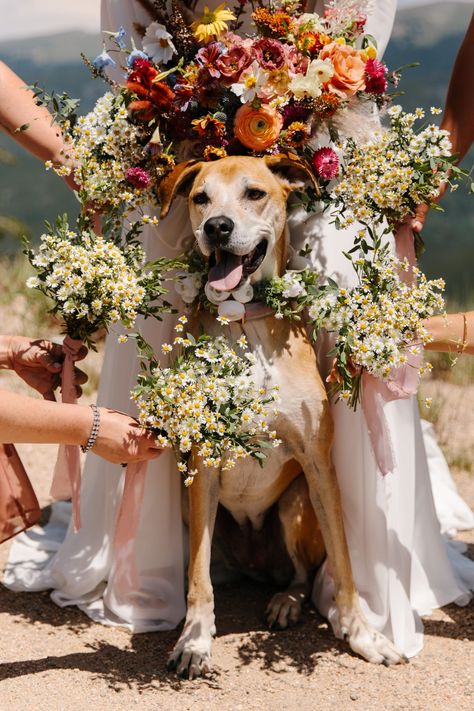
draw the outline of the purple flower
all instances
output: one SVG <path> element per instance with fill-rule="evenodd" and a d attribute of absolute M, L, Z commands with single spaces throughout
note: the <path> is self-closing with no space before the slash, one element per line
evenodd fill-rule
<path fill-rule="evenodd" d="M 151 177 L 149 173 L 145 170 L 139 167 L 135 167 L 127 169 L 126 174 L 126 180 L 134 187 L 141 189 L 146 189 L 149 185 L 151 181 Z"/>
<path fill-rule="evenodd" d="M 115 66 L 116 62 L 110 56 L 107 52 L 104 47 L 102 53 L 95 58 L 92 63 L 95 68 L 100 71 L 109 66 Z"/>
<path fill-rule="evenodd" d="M 337 176 L 339 169 L 339 160 L 337 155 L 333 149 L 329 147 L 324 147 L 315 152 L 313 159 L 313 167 L 317 176 L 325 180 L 331 180 Z"/>
<path fill-rule="evenodd" d="M 113 37 L 120 49 L 124 49 L 126 45 L 124 39 L 125 38 L 127 33 L 126 32 L 123 26 L 120 26 L 119 30 L 115 33 L 114 33 Z"/>

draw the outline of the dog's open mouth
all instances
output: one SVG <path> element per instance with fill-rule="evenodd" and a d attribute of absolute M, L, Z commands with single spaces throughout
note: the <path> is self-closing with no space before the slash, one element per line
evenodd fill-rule
<path fill-rule="evenodd" d="M 245 255 L 237 255 L 219 248 L 209 256 L 209 265 L 208 282 L 212 287 L 218 291 L 231 291 L 239 285 L 243 278 L 247 277 L 258 269 L 265 257 L 268 244 L 266 240 L 262 240 L 255 249 Z"/>

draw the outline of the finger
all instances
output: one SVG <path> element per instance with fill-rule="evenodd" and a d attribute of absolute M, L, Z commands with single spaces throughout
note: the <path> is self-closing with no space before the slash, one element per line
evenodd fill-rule
<path fill-rule="evenodd" d="M 74 368 L 74 381 L 76 385 L 84 385 L 88 380 L 88 375 L 84 372 L 78 368 Z"/>
<path fill-rule="evenodd" d="M 82 396 L 82 392 L 83 392 L 81 387 L 77 385 L 76 384 L 75 390 L 76 394 L 76 398 L 78 398 L 78 399 Z"/>
<path fill-rule="evenodd" d="M 59 373 L 62 369 L 62 363 L 48 354 L 42 354 L 38 360 L 40 365 L 42 365 L 47 371 L 55 374 Z"/>
<path fill-rule="evenodd" d="M 74 362 L 85 359 L 88 353 L 88 351 L 87 347 L 83 345 L 79 350 L 73 357 Z"/>
<path fill-rule="evenodd" d="M 418 233 L 422 231 L 429 210 L 429 206 L 425 204 L 422 204 L 417 206 L 416 210 L 411 222 L 411 226 L 414 231 Z"/>

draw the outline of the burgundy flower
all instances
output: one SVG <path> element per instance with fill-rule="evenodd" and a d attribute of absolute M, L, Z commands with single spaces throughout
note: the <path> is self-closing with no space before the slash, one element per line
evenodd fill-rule
<path fill-rule="evenodd" d="M 197 53 L 196 58 L 199 65 L 209 73 L 209 75 L 215 78 L 219 78 L 221 73 L 220 69 L 218 65 L 218 61 L 223 52 L 223 47 L 220 43 L 214 42 L 200 49 Z"/>
<path fill-rule="evenodd" d="M 330 180 L 337 176 L 339 168 L 339 163 L 338 156 L 332 148 L 324 147 L 315 152 L 313 159 L 313 167 L 317 176 L 325 180 Z"/>
<path fill-rule="evenodd" d="M 388 84 L 386 76 L 387 68 L 385 64 L 375 59 L 369 59 L 365 65 L 366 82 L 365 91 L 368 93 L 377 94 L 381 94 L 386 91 Z"/>
<path fill-rule="evenodd" d="M 261 67 L 269 71 L 277 70 L 283 67 L 285 63 L 285 51 L 283 45 L 277 40 L 269 38 L 263 38 L 253 43 L 253 49 L 257 60 Z"/>
<path fill-rule="evenodd" d="M 151 177 L 149 173 L 145 170 L 139 167 L 135 167 L 127 169 L 126 174 L 126 180 L 134 187 L 141 189 L 146 189 L 149 185 L 151 181 Z"/>
<path fill-rule="evenodd" d="M 190 102 L 194 96 L 194 86 L 187 84 L 182 84 L 176 83 L 174 89 L 174 97 L 173 104 L 177 107 L 183 112 L 187 111 Z"/>
<path fill-rule="evenodd" d="M 239 45 L 229 47 L 227 52 L 221 55 L 215 65 L 223 76 L 232 81 L 237 79 L 245 68 L 251 64 L 252 60 L 252 55 L 248 48 L 241 44 Z"/>
<path fill-rule="evenodd" d="M 286 128 L 292 123 L 296 121 L 305 121 L 310 115 L 311 111 L 305 107 L 294 104 L 287 104 L 281 111 L 283 118 L 283 127 Z"/>

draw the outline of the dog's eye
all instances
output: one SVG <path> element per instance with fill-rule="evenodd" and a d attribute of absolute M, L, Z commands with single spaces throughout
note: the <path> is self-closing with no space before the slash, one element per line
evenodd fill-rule
<path fill-rule="evenodd" d="M 209 198 L 205 192 L 195 194 L 192 199 L 195 204 L 203 205 L 209 202 Z"/>
<path fill-rule="evenodd" d="M 246 192 L 246 197 L 251 200 L 255 200 L 253 201 L 259 200 L 266 196 L 266 192 L 262 190 L 255 188 L 249 188 Z"/>

